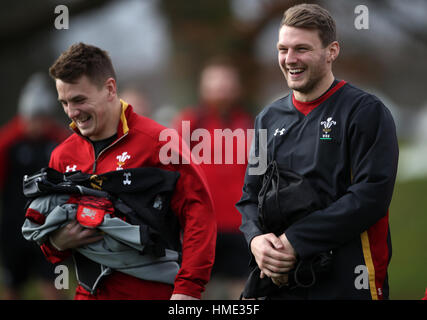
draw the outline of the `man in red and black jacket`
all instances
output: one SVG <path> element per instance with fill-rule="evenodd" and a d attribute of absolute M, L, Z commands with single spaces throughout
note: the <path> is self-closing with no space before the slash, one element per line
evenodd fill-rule
<path fill-rule="evenodd" d="M 343 81 L 336 80 L 332 72 L 332 64 L 338 56 L 340 47 L 336 40 L 335 23 L 328 11 L 317 5 L 303 4 L 289 8 L 284 14 L 277 44 L 279 65 L 292 92 L 265 107 L 255 120 L 254 154 L 266 149 L 268 163 L 274 161 L 279 165 L 300 175 L 316 192 L 325 205 L 312 211 L 289 226 L 279 234 L 263 232 L 258 213 L 259 193 L 263 185 L 262 176 L 246 174 L 242 197 L 237 206 L 242 215 L 242 228 L 254 258 L 260 270 L 260 277 L 268 277 L 281 287 L 268 298 L 278 299 L 388 299 L 389 291 L 387 270 L 391 257 L 391 240 L 388 221 L 390 204 L 396 176 L 398 159 L 398 146 L 395 125 L 391 113 L 378 98 Z M 293 272 L 297 275 L 299 261 L 313 262 L 321 253 L 330 253 L 332 257 L 329 270 L 312 277 L 313 281 L 293 285 L 286 277 Z M 302 193 L 295 198 L 302 203 L 307 200 L 308 194 Z M 267 133 L 265 141 L 259 139 L 261 130 Z"/>
<path fill-rule="evenodd" d="M 72 120 L 71 127 L 74 131 L 73 135 L 53 151 L 50 161 L 50 167 L 62 172 L 67 172 L 79 170 L 86 173 L 97 174 L 130 168 L 147 167 L 155 167 L 167 170 L 178 171 L 180 175 L 170 205 L 178 220 L 182 231 L 182 263 L 173 285 L 152 281 L 148 274 L 146 279 L 141 279 L 115 271 L 104 277 L 93 295 L 80 286 L 76 289 L 76 299 L 199 299 L 209 278 L 214 259 L 216 227 L 210 195 L 205 181 L 198 167 L 192 164 L 168 164 L 160 158 L 160 150 L 165 143 L 160 141 L 159 136 L 164 127 L 145 117 L 137 115 L 127 103 L 119 99 L 116 92 L 116 77 L 111 61 L 106 52 L 96 47 L 80 43 L 72 46 L 60 56 L 50 69 L 50 74 L 55 80 L 59 99 L 68 117 Z M 51 262 L 58 262 L 70 255 L 74 248 L 100 240 L 102 236 L 94 229 L 86 229 L 74 221 L 50 235 L 49 241 L 42 245 L 42 250 Z M 175 152 L 180 152 L 177 145 Z"/>

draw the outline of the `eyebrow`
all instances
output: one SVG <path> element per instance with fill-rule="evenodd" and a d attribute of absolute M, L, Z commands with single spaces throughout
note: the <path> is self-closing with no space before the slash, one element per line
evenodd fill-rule
<path fill-rule="evenodd" d="M 308 48 L 312 48 L 314 47 L 307 43 L 301 43 L 297 44 L 290 47 L 297 48 L 304 47 Z M 276 46 L 278 49 L 285 48 L 289 48 L 289 47 L 285 45 L 280 43 L 279 41 Z"/>
<path fill-rule="evenodd" d="M 73 96 L 70 100 L 69 98 L 69 101 L 74 102 L 83 100 L 87 98 L 86 96 L 82 95 L 75 95 L 77 96 Z M 66 100 L 60 99 L 57 100 L 61 103 L 66 102 Z"/>

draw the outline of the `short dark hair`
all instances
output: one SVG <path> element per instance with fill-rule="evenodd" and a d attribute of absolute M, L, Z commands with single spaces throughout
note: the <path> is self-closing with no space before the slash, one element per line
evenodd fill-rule
<path fill-rule="evenodd" d="M 71 45 L 65 52 L 63 52 L 49 69 L 49 73 L 52 78 L 61 80 L 68 83 L 73 83 L 81 77 L 83 76 L 87 76 L 91 82 L 100 87 L 109 77 L 116 79 L 116 76 L 112 62 L 107 52 L 97 47 L 79 42 L 81 43 Z"/>
<path fill-rule="evenodd" d="M 287 26 L 299 28 L 313 29 L 318 30 L 320 39 L 324 48 L 336 39 L 336 25 L 334 20 L 328 11 L 322 7 L 316 4 L 300 4 L 291 7 L 284 12 L 280 27 L 285 25 Z"/>

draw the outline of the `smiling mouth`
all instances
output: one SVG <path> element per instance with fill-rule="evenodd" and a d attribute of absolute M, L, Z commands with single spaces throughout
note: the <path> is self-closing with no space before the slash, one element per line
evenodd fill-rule
<path fill-rule="evenodd" d="M 79 119 L 74 119 L 74 121 L 77 125 L 81 126 L 79 125 L 83 125 L 91 119 L 91 116 L 88 115 L 88 116 L 77 118 Z"/>
<path fill-rule="evenodd" d="M 289 69 L 288 67 L 288 72 L 292 75 L 297 75 L 302 73 L 306 70 L 302 68 L 297 68 Z"/>

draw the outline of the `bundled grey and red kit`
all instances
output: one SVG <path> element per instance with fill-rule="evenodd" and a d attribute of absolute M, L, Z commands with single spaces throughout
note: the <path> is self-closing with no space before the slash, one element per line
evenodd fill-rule
<path fill-rule="evenodd" d="M 284 232 L 297 253 L 298 260 L 309 261 L 320 254 L 331 253 L 331 261 L 327 271 L 316 274 L 314 285 L 306 286 L 284 286 L 272 294 L 271 298 L 294 299 L 387 299 L 389 295 L 387 268 L 391 258 L 391 241 L 389 229 L 389 209 L 395 182 L 398 160 L 398 146 L 395 126 L 391 113 L 377 97 L 363 91 L 344 81 L 335 80 L 327 92 L 314 101 L 306 103 L 297 101 L 292 93 L 268 105 L 255 119 L 255 137 L 252 151 L 257 155 L 266 147 L 268 163 L 276 162 L 279 168 L 288 168 L 305 179 L 326 206 L 313 211 L 294 222 L 279 234 Z M 259 215 L 259 196 L 263 183 L 264 175 L 250 175 L 247 171 L 241 200 L 236 205 L 242 216 L 241 228 L 249 245 L 254 237 L 265 233 Z M 259 129 L 267 129 L 267 146 L 260 144 Z M 302 201 L 311 194 L 300 194 Z"/>

